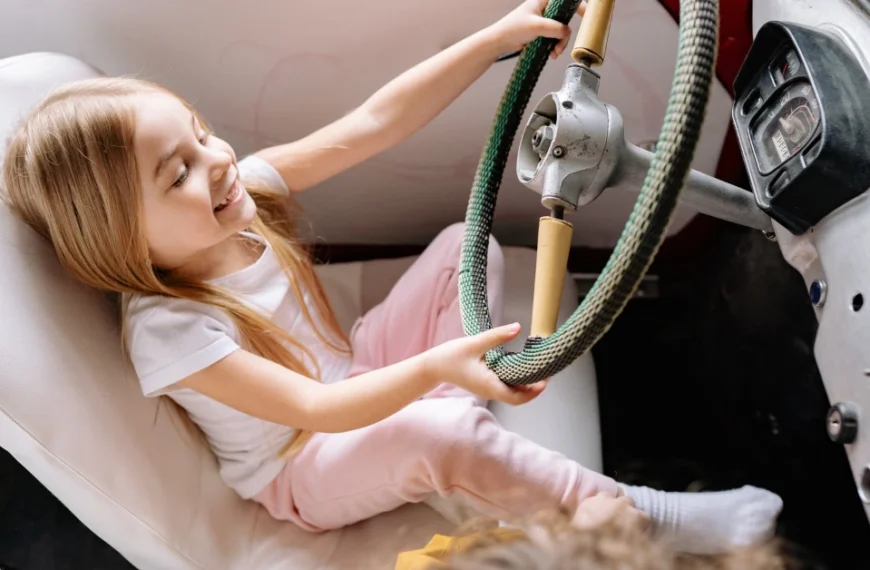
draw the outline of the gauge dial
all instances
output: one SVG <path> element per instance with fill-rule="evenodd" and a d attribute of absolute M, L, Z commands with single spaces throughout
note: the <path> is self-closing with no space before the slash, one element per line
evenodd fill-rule
<path fill-rule="evenodd" d="M 790 49 L 772 63 L 772 70 L 775 84 L 778 85 L 796 76 L 801 67 L 800 61 L 794 49 Z"/>
<path fill-rule="evenodd" d="M 767 174 L 796 154 L 810 139 L 816 131 L 820 117 L 820 111 L 818 101 L 810 83 L 801 81 L 793 84 L 785 89 L 776 99 L 772 100 L 753 122 L 752 129 L 753 144 L 760 172 Z"/>

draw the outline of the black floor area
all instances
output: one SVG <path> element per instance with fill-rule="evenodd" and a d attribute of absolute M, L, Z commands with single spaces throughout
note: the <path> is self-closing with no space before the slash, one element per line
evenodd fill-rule
<path fill-rule="evenodd" d="M 860 548 L 870 542 L 870 527 L 863 515 L 842 449 L 827 440 L 824 421 L 828 403 L 812 355 L 815 321 L 800 279 L 780 258 L 777 247 L 757 233 L 729 227 L 702 256 L 683 270 L 659 274 L 661 297 L 655 300 L 635 300 L 594 350 L 599 376 L 606 472 L 621 480 L 674 490 L 727 488 L 749 483 L 779 492 L 787 504 L 781 520 L 781 535 L 800 546 L 803 553 L 833 570 L 870 567 L 870 549 Z M 0 565 L 19 570 L 126 569 L 129 565 L 91 534 L 5 453 L 0 456 Z"/>
<path fill-rule="evenodd" d="M 115 551 L 90 532 L 34 478 L 4 451 L 0 449 L 0 570 L 133 570 L 132 566 Z"/>
<path fill-rule="evenodd" d="M 799 548 L 806 559 L 830 569 L 870 569 L 870 530 L 852 480 L 843 448 L 827 439 L 825 418 L 829 405 L 812 353 L 816 322 L 800 277 L 782 260 L 777 246 L 758 233 L 729 226 L 702 258 L 680 270 L 661 275 L 661 297 L 655 301 L 634 300 L 604 339 L 594 349 L 599 377 L 605 470 L 617 478 L 670 490 L 684 490 L 690 487 L 712 490 L 752 484 L 778 492 L 785 502 L 780 534 Z"/>

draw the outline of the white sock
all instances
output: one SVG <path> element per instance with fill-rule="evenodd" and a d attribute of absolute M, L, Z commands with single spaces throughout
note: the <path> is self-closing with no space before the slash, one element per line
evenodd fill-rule
<path fill-rule="evenodd" d="M 651 517 L 651 532 L 654 538 L 667 540 L 677 549 L 686 553 L 703 554 L 718 554 L 770 538 L 775 530 L 775 524 L 783 505 L 781 498 L 775 494 L 757 487 L 747 486 L 728 491 L 693 493 L 664 492 L 648 488 L 622 485 L 627 495 L 634 500 L 636 507 Z"/>

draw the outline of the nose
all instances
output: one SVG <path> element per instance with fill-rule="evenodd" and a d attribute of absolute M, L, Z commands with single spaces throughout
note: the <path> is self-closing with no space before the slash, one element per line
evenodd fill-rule
<path fill-rule="evenodd" d="M 215 183 L 221 181 L 232 164 L 233 160 L 229 153 L 218 149 L 206 149 L 208 160 L 210 182 Z"/>

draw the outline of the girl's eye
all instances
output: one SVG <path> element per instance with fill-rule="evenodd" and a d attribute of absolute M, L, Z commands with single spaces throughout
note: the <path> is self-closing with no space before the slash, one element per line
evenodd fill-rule
<path fill-rule="evenodd" d="M 186 165 L 183 171 L 177 180 L 173 183 L 172 187 L 178 187 L 182 185 L 187 178 L 189 173 L 189 171 Z"/>
<path fill-rule="evenodd" d="M 172 187 L 178 187 L 182 185 L 188 177 L 189 173 L 189 169 L 187 165 L 185 165 L 184 170 L 178 178 L 172 185 Z M 199 138 L 199 143 L 204 146 L 207 144 L 211 134 L 207 131 Z"/>

